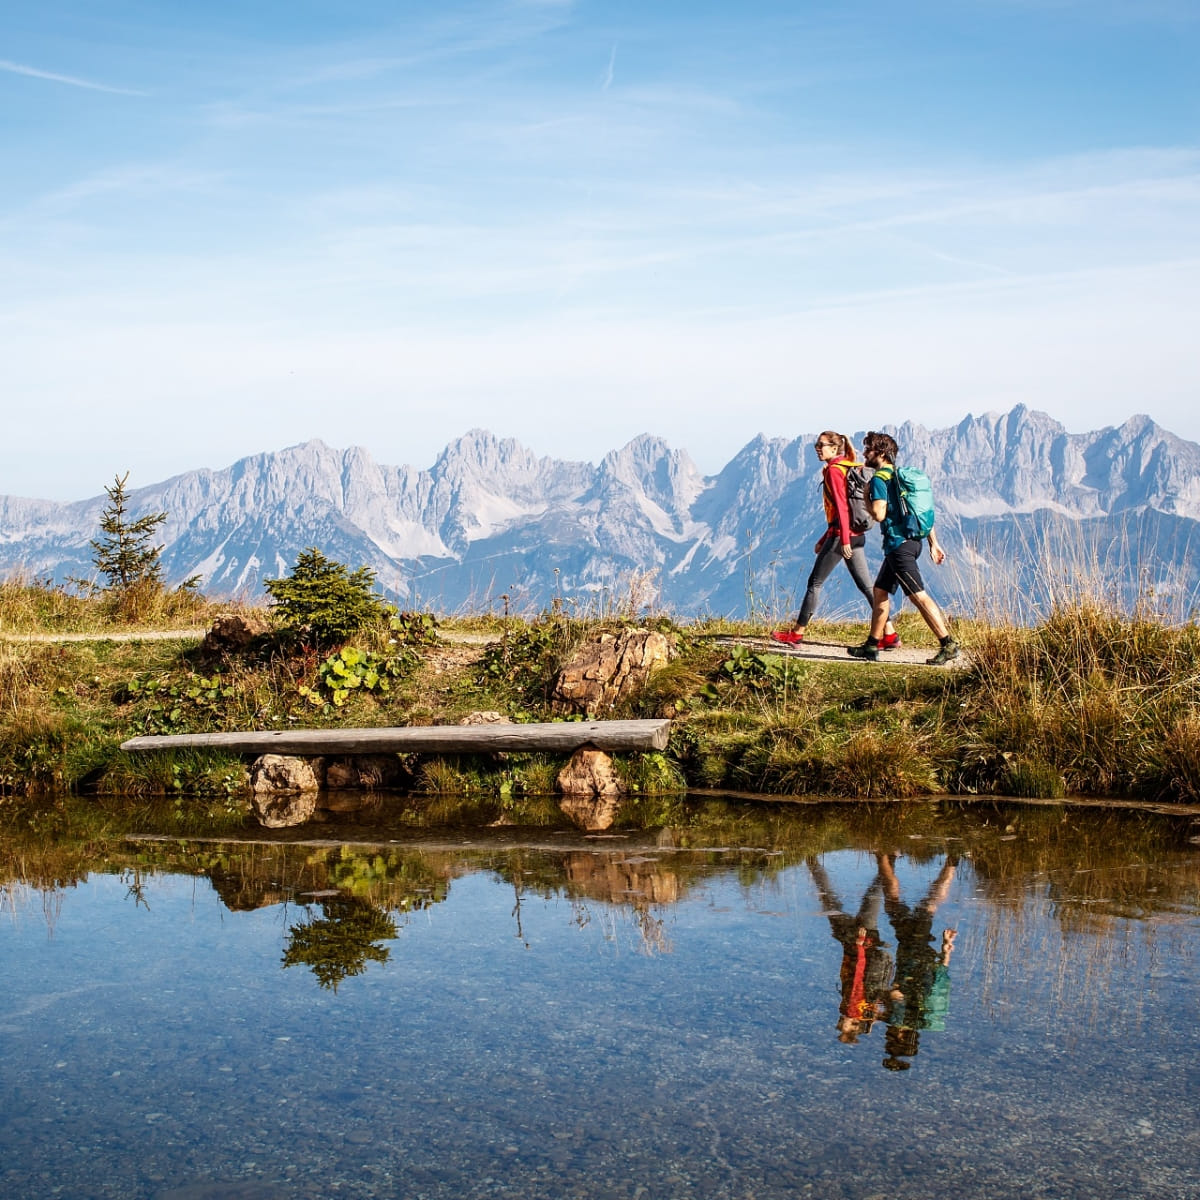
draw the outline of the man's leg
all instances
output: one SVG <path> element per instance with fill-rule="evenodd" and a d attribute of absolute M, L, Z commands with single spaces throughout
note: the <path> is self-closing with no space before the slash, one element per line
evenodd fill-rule
<path fill-rule="evenodd" d="M 870 638 L 878 643 L 883 636 L 888 620 L 890 612 L 890 594 L 877 586 L 873 590 L 873 598 L 872 617 L 870 629 Z"/>
<path fill-rule="evenodd" d="M 877 852 L 876 856 L 878 876 L 882 883 L 885 895 L 889 903 L 894 904 L 900 902 L 900 889 L 899 882 L 894 870 L 891 855 Z"/>
<path fill-rule="evenodd" d="M 865 551 L 860 539 L 858 544 L 853 547 L 852 557 L 846 561 L 850 573 L 855 584 L 863 595 L 872 606 L 872 616 L 874 616 L 875 606 L 872 585 L 868 569 Z M 895 631 L 890 618 L 890 600 L 889 603 L 889 618 L 885 622 L 882 637 L 887 638 L 893 638 Z"/>
<path fill-rule="evenodd" d="M 878 661 L 880 641 L 889 622 L 890 602 L 890 593 L 880 586 L 877 579 L 873 592 L 873 602 L 871 623 L 868 636 L 865 642 L 860 645 L 847 647 L 847 653 L 852 657 L 873 661 Z"/>
<path fill-rule="evenodd" d="M 927 660 L 928 665 L 943 665 L 958 657 L 959 649 L 940 608 L 925 590 L 918 563 L 923 543 L 916 539 L 910 539 L 891 556 L 897 581 L 906 597 L 910 599 L 939 641 L 939 649 L 933 658 Z"/>
<path fill-rule="evenodd" d="M 949 627 L 940 608 L 929 594 L 923 591 L 908 594 L 907 598 L 914 604 L 930 629 L 940 641 L 949 636 Z"/>

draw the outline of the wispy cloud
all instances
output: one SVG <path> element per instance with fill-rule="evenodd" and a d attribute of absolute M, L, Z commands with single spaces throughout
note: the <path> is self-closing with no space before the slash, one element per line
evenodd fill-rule
<path fill-rule="evenodd" d="M 113 94 L 132 96 L 144 96 L 149 93 L 139 90 L 113 86 L 59 73 L 47 71 L 6 60 L 0 60 L 0 70 L 10 73 L 67 85 L 79 88 Z"/>
<path fill-rule="evenodd" d="M 617 45 L 614 44 L 611 51 L 609 60 L 602 84 L 602 90 L 607 91 L 611 86 L 614 80 L 615 66 L 617 54 Z"/>

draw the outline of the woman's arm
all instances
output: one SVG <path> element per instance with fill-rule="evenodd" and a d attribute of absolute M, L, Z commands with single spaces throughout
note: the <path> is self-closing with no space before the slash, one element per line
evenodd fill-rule
<path fill-rule="evenodd" d="M 844 556 L 849 557 L 851 550 L 851 541 L 853 534 L 851 529 L 849 505 L 846 492 L 846 473 L 839 463 L 845 460 L 835 460 L 824 467 L 825 485 L 833 502 L 834 512 L 834 521 L 830 524 L 836 527 Z"/>

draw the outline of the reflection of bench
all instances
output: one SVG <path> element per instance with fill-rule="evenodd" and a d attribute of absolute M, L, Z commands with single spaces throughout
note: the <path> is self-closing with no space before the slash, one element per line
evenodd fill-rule
<path fill-rule="evenodd" d="M 667 746 L 671 722 L 667 719 L 644 720 L 604 720 L 517 724 L 269 730 L 238 732 L 138 736 L 123 742 L 122 751 L 210 748 L 236 753 L 307 755 L 338 754 L 410 753 L 466 754 L 505 751 L 571 752 L 585 745 L 606 751 L 663 750 Z"/>

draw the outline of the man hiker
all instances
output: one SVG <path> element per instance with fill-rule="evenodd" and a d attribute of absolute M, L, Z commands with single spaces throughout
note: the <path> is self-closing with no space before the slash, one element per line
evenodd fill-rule
<path fill-rule="evenodd" d="M 933 921 L 937 909 L 948 897 L 957 864 L 956 856 L 947 856 L 939 872 L 922 900 L 912 908 L 903 902 L 891 855 L 878 853 L 878 876 L 883 882 L 885 908 L 896 938 L 896 968 L 889 999 L 891 1003 L 885 1040 L 886 1057 L 881 1065 L 895 1071 L 908 1069 L 919 1048 L 919 1035 L 922 1030 L 945 1031 L 949 1006 L 950 979 L 948 967 L 957 932 L 953 927 L 942 931 L 940 952 L 934 948 Z"/>
<path fill-rule="evenodd" d="M 863 645 L 848 647 L 848 653 L 854 657 L 876 662 L 890 611 L 890 598 L 898 586 L 912 602 L 939 641 L 939 651 L 927 661 L 929 665 L 943 665 L 958 657 L 960 651 L 940 608 L 926 591 L 917 562 L 921 553 L 923 537 L 928 540 L 932 561 L 940 565 L 946 558 L 932 525 L 933 513 L 931 501 L 918 515 L 914 510 L 916 506 L 906 501 L 895 467 L 898 450 L 897 442 L 889 435 L 872 431 L 864 438 L 864 462 L 875 470 L 870 487 L 872 514 L 880 524 L 885 558 L 873 585 L 873 603 L 870 633 Z"/>

